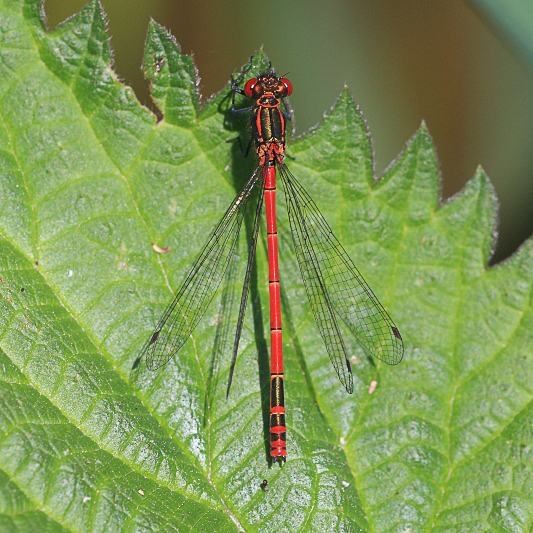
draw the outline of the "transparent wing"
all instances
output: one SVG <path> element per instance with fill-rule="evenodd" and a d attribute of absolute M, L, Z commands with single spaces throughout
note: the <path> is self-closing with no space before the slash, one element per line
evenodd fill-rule
<path fill-rule="evenodd" d="M 246 272 L 243 287 L 235 337 L 232 357 L 226 395 L 226 399 L 229 395 L 230 389 L 234 372 L 243 325 L 246 309 L 249 291 L 250 280 L 256 253 L 259 227 L 264 197 L 264 188 L 262 185 L 260 192 L 256 208 L 256 212 L 252 232 L 252 237 L 250 242 Z"/>
<path fill-rule="evenodd" d="M 142 349 L 139 359 L 145 356 L 147 367 L 154 371 L 163 365 L 180 350 L 202 317 L 213 298 L 224 276 L 236 246 L 248 199 L 261 174 L 258 168 L 232 203 L 214 231 L 172 302 L 159 321 L 153 333 Z"/>
<path fill-rule="evenodd" d="M 403 359 L 403 341 L 397 328 L 333 233 L 312 199 L 283 164 L 278 167 L 284 184 L 289 220 L 297 258 L 306 290 L 317 325 L 325 343 L 332 362 L 342 383 L 350 393 L 353 389 L 351 371 L 344 343 L 335 317 L 340 317 L 361 344 L 374 356 L 388 364 L 397 364 Z"/>

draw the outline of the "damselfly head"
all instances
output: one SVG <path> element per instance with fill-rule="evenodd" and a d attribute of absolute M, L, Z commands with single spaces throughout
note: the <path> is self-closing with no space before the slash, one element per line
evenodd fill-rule
<path fill-rule="evenodd" d="M 265 95 L 271 95 L 277 98 L 284 98 L 290 96 L 292 92 L 292 84 L 288 79 L 279 77 L 272 70 L 257 77 L 247 81 L 244 88 L 244 92 L 246 96 L 257 99 Z"/>

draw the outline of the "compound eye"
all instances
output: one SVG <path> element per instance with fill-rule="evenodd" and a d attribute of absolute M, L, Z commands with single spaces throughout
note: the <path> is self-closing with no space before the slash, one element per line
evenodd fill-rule
<path fill-rule="evenodd" d="M 286 94 L 283 94 L 282 97 L 286 97 L 291 95 L 293 90 L 291 82 L 287 79 L 286 78 L 282 78 L 281 77 L 280 82 L 285 86 L 286 90 Z M 281 91 L 284 93 L 285 91 Z"/>
<path fill-rule="evenodd" d="M 244 94 L 248 97 L 252 98 L 252 92 L 254 89 L 258 81 L 256 78 L 252 78 L 247 81 L 244 87 Z"/>
<path fill-rule="evenodd" d="M 252 94 L 253 98 L 257 99 L 261 97 L 264 93 L 265 89 L 264 84 L 259 82 L 254 86 L 252 90 Z"/>

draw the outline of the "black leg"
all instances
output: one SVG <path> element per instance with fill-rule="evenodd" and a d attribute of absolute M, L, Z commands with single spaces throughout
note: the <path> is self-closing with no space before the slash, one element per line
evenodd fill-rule
<path fill-rule="evenodd" d="M 235 94 L 239 94 L 244 95 L 244 90 L 239 87 L 238 84 L 250 70 L 251 70 L 253 66 L 252 62 L 254 56 L 251 56 L 249 64 L 241 73 L 237 78 L 231 78 L 232 83 L 231 85 L 231 89 L 233 93 L 232 96 L 232 113 L 238 114 L 250 111 L 254 106 L 247 108 L 239 110 L 235 109 Z"/>
<path fill-rule="evenodd" d="M 240 137 L 235 137 L 235 138 L 227 140 L 226 143 L 237 141 L 242 154 L 245 158 L 247 157 L 251 148 L 253 140 L 250 138 L 247 145 L 245 149 L 243 149 Z"/>

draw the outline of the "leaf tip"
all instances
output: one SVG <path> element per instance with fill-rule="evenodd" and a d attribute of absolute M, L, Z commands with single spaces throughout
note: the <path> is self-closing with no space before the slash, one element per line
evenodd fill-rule
<path fill-rule="evenodd" d="M 264 44 L 261 44 L 261 45 L 257 51 L 253 54 L 253 63 L 264 69 L 263 64 L 269 63 L 268 55 L 266 53 L 264 48 Z"/>
<path fill-rule="evenodd" d="M 106 14 L 101 0 L 91 0 L 82 10 L 82 11 L 86 10 L 92 13 L 95 21 L 100 22 L 103 26 L 103 27 L 107 29 L 107 25 L 108 23 Z"/>
<path fill-rule="evenodd" d="M 426 157 L 432 160 L 434 164 L 438 166 L 438 159 L 437 155 L 434 141 L 427 124 L 424 119 L 422 120 L 418 129 L 407 142 L 406 146 L 414 145 L 416 144 L 419 150 L 426 152 Z"/>
<path fill-rule="evenodd" d="M 490 179 L 484 170 L 481 164 L 477 164 L 479 165 L 477 166 L 474 174 L 473 179 L 479 180 L 486 183 L 486 184 L 492 188 L 494 188 Z"/>
<path fill-rule="evenodd" d="M 493 184 L 481 165 L 478 165 L 472 177 L 468 182 L 465 187 L 465 189 L 470 187 L 474 188 L 479 191 L 485 193 L 486 196 L 491 198 L 496 205 L 498 202 L 496 191 Z"/>
<path fill-rule="evenodd" d="M 429 129 L 425 120 L 426 119 L 422 119 L 419 127 L 418 132 L 422 132 L 427 135 L 431 135 L 429 133 Z"/>
<path fill-rule="evenodd" d="M 348 83 L 344 83 L 343 88 L 341 92 L 340 99 L 347 98 L 348 98 L 353 101 L 353 97 L 350 90 L 348 85 L 346 84 Z"/>

